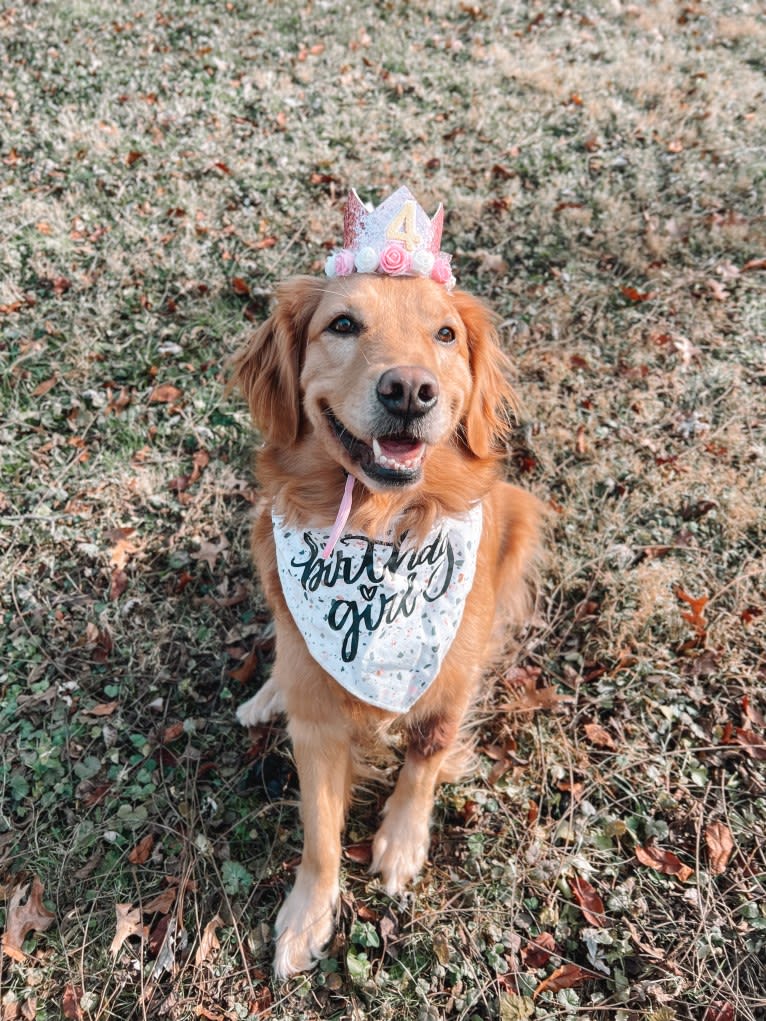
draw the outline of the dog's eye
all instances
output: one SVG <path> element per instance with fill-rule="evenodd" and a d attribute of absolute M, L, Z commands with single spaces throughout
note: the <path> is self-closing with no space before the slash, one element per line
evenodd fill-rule
<path fill-rule="evenodd" d="M 451 327 L 443 326 L 438 331 L 436 334 L 436 339 L 443 344 L 450 344 L 454 342 L 456 336 L 454 331 Z"/>
<path fill-rule="evenodd" d="M 352 318 L 347 315 L 339 315 L 328 326 L 328 331 L 338 334 L 345 335 L 351 335 L 359 332 L 359 326 Z"/>

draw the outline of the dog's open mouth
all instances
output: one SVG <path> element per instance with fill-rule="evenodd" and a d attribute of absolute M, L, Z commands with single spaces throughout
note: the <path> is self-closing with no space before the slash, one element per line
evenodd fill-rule
<path fill-rule="evenodd" d="M 405 485 L 410 484 L 419 478 L 426 451 L 426 443 L 415 437 L 404 433 L 374 436 L 369 444 L 352 434 L 328 407 L 325 414 L 333 433 L 355 463 L 359 465 L 370 478 L 389 485 Z"/>

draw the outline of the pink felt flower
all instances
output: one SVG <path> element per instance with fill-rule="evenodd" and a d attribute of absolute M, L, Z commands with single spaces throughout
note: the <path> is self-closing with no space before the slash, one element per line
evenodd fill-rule
<path fill-rule="evenodd" d="M 452 276 L 449 260 L 443 257 L 438 257 L 435 262 L 431 271 L 431 279 L 441 284 L 448 284 Z"/>
<path fill-rule="evenodd" d="M 403 275 L 411 272 L 412 260 L 410 254 L 401 244 L 394 242 L 389 242 L 384 248 L 380 254 L 379 263 L 378 267 L 379 271 L 391 275 Z"/>
<path fill-rule="evenodd" d="M 334 260 L 334 276 L 341 277 L 349 275 L 354 272 L 354 253 L 346 248 L 335 253 Z"/>

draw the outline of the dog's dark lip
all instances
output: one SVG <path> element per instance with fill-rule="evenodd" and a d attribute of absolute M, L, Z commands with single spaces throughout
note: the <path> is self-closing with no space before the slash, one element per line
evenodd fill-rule
<path fill-rule="evenodd" d="M 342 423 L 328 406 L 323 410 L 333 434 L 351 458 L 365 473 L 372 480 L 388 486 L 399 486 L 410 485 L 419 480 L 422 473 L 422 465 L 426 447 L 425 443 L 416 437 L 404 433 L 383 435 L 372 439 L 372 446 L 356 436 Z M 396 450 L 401 447 L 402 453 L 401 461 L 398 457 L 386 457 L 382 448 Z"/>

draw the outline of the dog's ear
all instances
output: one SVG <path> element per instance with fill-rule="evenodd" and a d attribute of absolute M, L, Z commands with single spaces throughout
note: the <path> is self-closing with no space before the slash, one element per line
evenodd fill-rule
<path fill-rule="evenodd" d="M 234 358 L 232 384 L 239 387 L 248 402 L 254 422 L 266 440 L 278 446 L 291 446 L 296 440 L 301 429 L 300 376 L 306 344 L 306 330 L 323 292 L 322 279 L 304 276 L 293 278 L 278 286 L 276 307 L 270 316 L 256 331 L 245 346 Z"/>
<path fill-rule="evenodd" d="M 499 346 L 496 316 L 482 301 L 464 291 L 457 291 L 451 296 L 467 330 L 470 366 L 473 383 L 471 398 L 462 424 L 465 441 L 468 447 L 477 457 L 486 458 L 497 452 L 508 437 L 512 414 L 518 411 L 518 400 L 508 380 L 510 362 Z"/>

